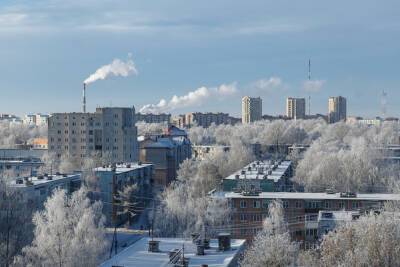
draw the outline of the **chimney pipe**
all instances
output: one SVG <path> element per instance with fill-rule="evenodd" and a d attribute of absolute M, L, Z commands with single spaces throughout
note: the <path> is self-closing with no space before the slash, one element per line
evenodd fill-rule
<path fill-rule="evenodd" d="M 83 98 L 82 103 L 83 105 L 82 109 L 83 107 L 83 113 L 86 113 L 86 83 L 83 83 Z"/>

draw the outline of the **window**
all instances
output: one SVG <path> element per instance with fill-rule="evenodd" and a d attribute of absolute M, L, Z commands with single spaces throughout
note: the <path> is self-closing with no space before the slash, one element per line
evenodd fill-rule
<path fill-rule="evenodd" d="M 269 203 L 269 201 L 265 199 L 262 201 L 262 206 L 264 209 L 268 209 Z"/>
<path fill-rule="evenodd" d="M 353 209 L 358 209 L 360 207 L 359 202 L 352 202 L 352 205 Z"/>
<path fill-rule="evenodd" d="M 246 200 L 241 200 L 240 203 L 240 208 L 246 208 L 247 207 L 247 203 Z"/>
<path fill-rule="evenodd" d="M 302 205 L 300 201 L 296 201 L 295 204 L 295 206 L 297 209 L 302 208 Z"/>
<path fill-rule="evenodd" d="M 240 216 L 240 221 L 246 221 L 246 214 L 241 213 Z"/>
<path fill-rule="evenodd" d="M 339 202 L 338 205 L 339 209 L 344 209 L 344 202 Z"/>
<path fill-rule="evenodd" d="M 287 209 L 288 207 L 289 209 L 289 203 L 286 199 L 284 202 L 283 200 L 283 208 Z"/>
<path fill-rule="evenodd" d="M 325 203 L 325 208 L 327 209 L 331 209 L 331 202 L 327 201 Z"/>
<path fill-rule="evenodd" d="M 260 208 L 260 201 L 256 200 L 253 202 L 253 208 Z"/>

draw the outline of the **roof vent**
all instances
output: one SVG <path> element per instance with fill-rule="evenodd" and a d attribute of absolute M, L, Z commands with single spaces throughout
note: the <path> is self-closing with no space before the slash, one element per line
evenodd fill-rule
<path fill-rule="evenodd" d="M 148 247 L 148 251 L 151 252 L 159 252 L 159 241 L 153 240 L 149 240 L 148 245 L 149 245 Z"/>
<path fill-rule="evenodd" d="M 237 173 L 235 176 L 235 179 L 239 179 L 240 177 L 239 173 L 238 175 Z"/>
<path fill-rule="evenodd" d="M 231 249 L 231 237 L 229 233 L 222 233 L 218 234 L 218 247 L 220 251 L 226 251 Z"/>
<path fill-rule="evenodd" d="M 23 179 L 17 179 L 16 182 L 16 184 L 23 184 Z"/>

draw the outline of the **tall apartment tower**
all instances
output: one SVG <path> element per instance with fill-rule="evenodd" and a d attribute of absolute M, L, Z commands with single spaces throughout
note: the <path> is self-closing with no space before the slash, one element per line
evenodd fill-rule
<path fill-rule="evenodd" d="M 346 98 L 341 96 L 336 96 L 338 97 L 330 97 L 328 101 L 328 123 L 335 123 L 344 120 L 345 122 L 347 115 L 346 108 L 347 110 Z"/>
<path fill-rule="evenodd" d="M 305 113 L 306 111 L 305 99 L 303 98 L 296 98 L 288 97 L 286 101 L 286 116 L 289 118 L 297 120 L 298 119 L 305 119 L 306 115 Z"/>
<path fill-rule="evenodd" d="M 250 123 L 262 119 L 262 100 L 260 97 L 254 98 L 247 96 L 246 96 L 242 98 L 242 123 Z"/>
<path fill-rule="evenodd" d="M 89 157 L 95 154 L 105 157 L 111 162 L 132 162 L 138 160 L 138 155 L 137 132 L 134 108 L 106 108 L 97 108 L 95 113 L 56 113 L 51 115 L 49 119 L 48 130 L 48 149 L 50 153 L 54 153 L 59 159 L 63 156 L 72 157 L 82 164 L 85 157 Z"/>

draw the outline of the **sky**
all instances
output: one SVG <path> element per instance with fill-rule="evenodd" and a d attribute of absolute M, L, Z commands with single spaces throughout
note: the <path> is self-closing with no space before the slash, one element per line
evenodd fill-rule
<path fill-rule="evenodd" d="M 285 97 L 311 97 L 311 113 L 327 113 L 328 96 L 341 95 L 347 97 L 348 115 L 374 117 L 382 114 L 382 90 L 387 91 L 387 116 L 400 116 L 400 107 L 396 100 L 400 98 L 400 0 L 377 1 L 307 1 L 271 1 L 265 0 L 243 1 L 187 1 L 81 0 L 37 0 L 33 1 L 1 0 L 0 8 L 0 113 L 13 113 L 19 115 L 35 112 L 47 113 L 81 111 L 82 83 L 100 67 L 111 63 L 115 59 L 133 64 L 135 70 L 125 75 L 111 75 L 106 79 L 89 83 L 87 90 L 87 111 L 94 111 L 97 106 L 135 106 L 136 110 L 167 112 L 178 114 L 193 111 L 227 112 L 238 117 L 241 111 L 241 97 L 248 95 L 263 98 L 263 114 L 285 114 Z M 308 59 L 311 59 L 311 82 L 308 81 Z"/>

